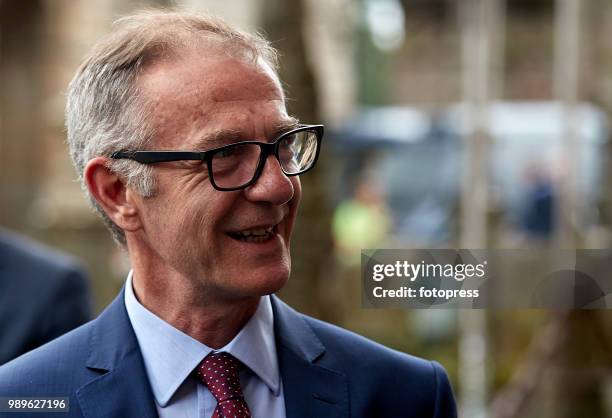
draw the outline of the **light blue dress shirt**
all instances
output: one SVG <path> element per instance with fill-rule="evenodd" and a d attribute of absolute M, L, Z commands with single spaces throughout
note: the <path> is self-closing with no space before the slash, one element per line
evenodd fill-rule
<path fill-rule="evenodd" d="M 156 407 L 160 418 L 211 418 L 217 403 L 208 389 L 192 373 L 197 366 L 213 349 L 190 337 L 161 319 L 140 304 L 133 291 L 132 282 L 132 272 L 129 273 L 125 288 L 125 301 L 126 309 L 141 350 L 146 371 L 156 403 Z M 273 321 L 273 313 L 269 295 L 261 298 L 257 311 L 232 341 L 218 351 L 228 352 L 247 366 L 240 373 L 240 380 L 244 396 L 253 418 L 285 418 L 286 414 L 275 343 Z"/>

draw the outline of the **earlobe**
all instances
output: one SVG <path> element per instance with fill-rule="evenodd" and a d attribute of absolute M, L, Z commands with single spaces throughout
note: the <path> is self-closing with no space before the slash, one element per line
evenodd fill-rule
<path fill-rule="evenodd" d="M 131 191 L 127 188 L 122 179 L 108 168 L 107 163 L 107 159 L 103 157 L 98 157 L 89 161 L 84 170 L 84 176 L 85 182 L 89 191 L 92 196 L 102 208 L 110 219 L 121 228 L 125 230 L 132 231 L 140 228 L 140 220 L 138 211 L 131 196 Z"/>

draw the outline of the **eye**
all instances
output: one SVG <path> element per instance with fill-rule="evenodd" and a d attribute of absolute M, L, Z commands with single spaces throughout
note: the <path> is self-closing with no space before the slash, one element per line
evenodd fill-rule
<path fill-rule="evenodd" d="M 215 159 L 216 158 L 227 158 L 232 157 L 236 155 L 236 150 L 235 146 L 230 148 L 226 148 L 219 151 L 214 154 Z"/>
<path fill-rule="evenodd" d="M 300 143 L 296 134 L 293 134 L 286 137 L 280 142 L 278 151 L 281 161 L 284 162 L 294 159 L 298 151 L 299 143 Z"/>
<path fill-rule="evenodd" d="M 283 138 L 281 146 L 287 147 L 287 148 L 292 146 L 295 142 L 297 138 L 297 134 L 293 133 L 284 137 Z"/>

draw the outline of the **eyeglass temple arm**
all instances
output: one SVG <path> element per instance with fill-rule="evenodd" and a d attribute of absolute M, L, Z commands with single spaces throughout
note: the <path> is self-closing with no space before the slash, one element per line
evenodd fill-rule
<path fill-rule="evenodd" d="M 130 159 L 144 164 L 164 162 L 170 162 L 182 160 L 198 160 L 203 161 L 207 153 L 203 152 L 170 151 L 118 151 L 111 154 L 110 158 L 117 159 Z"/>

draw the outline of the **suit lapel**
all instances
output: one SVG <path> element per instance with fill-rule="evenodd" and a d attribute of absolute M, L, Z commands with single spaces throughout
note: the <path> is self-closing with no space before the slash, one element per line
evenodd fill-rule
<path fill-rule="evenodd" d="M 128 418 L 157 417 L 154 398 L 148 381 L 139 347 L 124 306 L 124 290 L 97 319 L 90 338 L 87 367 L 102 374 L 77 390 L 77 397 L 85 418 L 108 418 L 115 417 Z M 286 408 L 286 416 L 293 418 L 345 418 L 349 417 L 348 384 L 346 376 L 307 323 L 298 313 L 273 296 L 272 301 L 279 362 Z"/>
<path fill-rule="evenodd" d="M 330 353 L 326 353 L 326 349 L 310 327 L 300 315 L 277 298 L 272 297 L 279 364 L 282 379 L 287 417 L 296 418 L 309 418 L 349 417 L 348 388 L 347 376 L 340 369 Z"/>
<path fill-rule="evenodd" d="M 108 308 L 98 317 L 92 331 L 89 343 L 89 356 L 86 364 L 88 368 L 98 371 L 101 375 L 80 388 L 77 392 L 77 397 L 84 416 L 88 418 L 106 418 L 115 417 L 128 418 L 157 417 L 154 400 L 146 374 L 141 354 L 124 305 L 124 289 Z"/>

